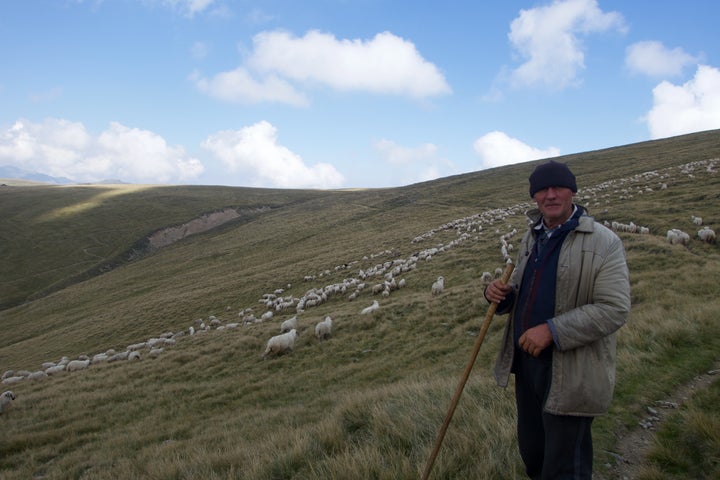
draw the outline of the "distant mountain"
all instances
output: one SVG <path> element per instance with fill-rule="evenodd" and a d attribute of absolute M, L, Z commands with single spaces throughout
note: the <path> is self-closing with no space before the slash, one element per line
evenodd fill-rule
<path fill-rule="evenodd" d="M 56 177 L 36 172 L 32 172 L 18 168 L 18 167 L 6 165 L 7 166 L 0 166 L 0 178 L 17 179 L 39 182 L 57 184 L 73 184 L 78 182 L 65 177 Z"/>

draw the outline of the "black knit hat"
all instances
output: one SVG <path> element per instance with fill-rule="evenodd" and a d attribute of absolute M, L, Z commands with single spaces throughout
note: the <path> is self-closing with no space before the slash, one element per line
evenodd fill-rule
<path fill-rule="evenodd" d="M 551 187 L 565 187 L 570 189 L 574 192 L 577 192 L 576 178 L 566 164 L 551 160 L 548 162 L 537 166 L 529 178 L 530 186 L 529 190 L 531 198 L 537 192 L 543 189 Z"/>

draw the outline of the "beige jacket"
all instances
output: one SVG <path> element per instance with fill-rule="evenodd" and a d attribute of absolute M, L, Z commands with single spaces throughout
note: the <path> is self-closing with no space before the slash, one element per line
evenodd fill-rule
<path fill-rule="evenodd" d="M 622 242 L 616 234 L 587 215 L 582 215 L 577 228 L 569 233 L 562 245 L 558 265 L 555 316 L 552 320 L 557 342 L 553 352 L 551 385 L 545 407 L 547 413 L 562 415 L 597 416 L 607 412 L 613 396 L 615 379 L 616 345 L 616 331 L 626 323 L 630 309 L 629 271 Z M 493 374 L 499 386 L 507 387 L 513 361 L 513 306 L 511 310 Z M 516 267 L 510 280 L 517 298 L 520 280 L 534 243 L 534 237 L 529 230 L 524 236 L 518 252 Z M 536 209 L 527 213 L 535 225 L 540 220 L 540 212 Z"/>

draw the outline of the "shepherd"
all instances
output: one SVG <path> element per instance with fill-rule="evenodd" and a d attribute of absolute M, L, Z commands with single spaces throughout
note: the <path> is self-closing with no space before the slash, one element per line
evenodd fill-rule
<path fill-rule="evenodd" d="M 512 372 L 515 379 L 518 447 L 528 477 L 535 480 L 592 479 L 593 451 L 591 428 L 593 419 L 607 412 L 614 393 L 616 354 L 616 332 L 626 323 L 630 310 L 629 274 L 623 243 L 616 234 L 589 216 L 585 208 L 573 202 L 577 189 L 575 176 L 566 164 L 551 161 L 538 165 L 529 177 L 529 194 L 538 207 L 528 212 L 530 225 L 518 250 L 515 269 L 508 284 L 495 280 L 486 287 L 484 297 L 497 306 L 496 313 L 509 315 L 493 374 L 499 386 L 506 387 Z"/>

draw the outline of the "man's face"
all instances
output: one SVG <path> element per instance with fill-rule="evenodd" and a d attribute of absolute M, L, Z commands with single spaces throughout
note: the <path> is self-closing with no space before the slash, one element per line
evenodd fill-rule
<path fill-rule="evenodd" d="M 537 191 L 533 198 L 544 218 L 546 226 L 551 228 L 560 225 L 568 219 L 572 212 L 572 204 L 575 193 L 570 188 L 564 187 L 548 187 L 548 188 Z"/>

